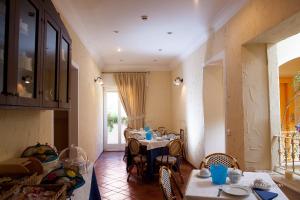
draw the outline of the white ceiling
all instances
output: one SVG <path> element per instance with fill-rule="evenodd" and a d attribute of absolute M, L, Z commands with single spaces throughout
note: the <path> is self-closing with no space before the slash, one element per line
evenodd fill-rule
<path fill-rule="evenodd" d="M 72 27 L 97 62 L 103 62 L 108 71 L 110 66 L 122 65 L 125 69 L 131 66 L 147 66 L 156 70 L 160 67 L 166 69 L 177 58 L 189 52 L 199 45 L 207 38 L 208 32 L 219 28 L 231 18 L 248 0 L 53 0 L 56 7 Z M 146 21 L 140 20 L 142 15 L 146 15 L 150 18 Z M 119 30 L 118 34 L 114 33 L 113 30 Z M 170 31 L 174 33 L 170 35 L 166 33 Z M 116 51 L 121 47 L 121 52 Z M 157 50 L 162 48 L 162 52 Z"/>

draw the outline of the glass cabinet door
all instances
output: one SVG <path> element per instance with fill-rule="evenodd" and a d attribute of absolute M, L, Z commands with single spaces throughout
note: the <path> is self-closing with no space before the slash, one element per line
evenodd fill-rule
<path fill-rule="evenodd" d="M 7 1 L 5 0 L 0 0 L 0 103 L 4 103 L 3 96 L 3 94 L 5 93 L 4 84 L 5 74 L 6 57 L 5 53 L 6 49 L 6 27 L 7 9 Z"/>
<path fill-rule="evenodd" d="M 61 54 L 60 73 L 60 78 L 59 85 L 60 83 L 59 91 L 60 89 L 59 93 L 60 97 L 59 96 L 60 102 L 60 106 L 64 107 L 68 107 L 69 99 L 69 90 L 68 92 L 69 84 L 69 76 L 70 58 L 69 52 L 70 50 L 70 45 L 68 41 L 63 37 L 62 36 L 61 45 Z"/>
<path fill-rule="evenodd" d="M 57 60 L 58 52 L 58 42 L 59 30 L 55 23 L 47 16 L 46 15 L 45 34 L 45 42 L 43 72 L 43 104 L 46 106 L 56 106 L 57 100 L 57 86 L 58 58 Z"/>
<path fill-rule="evenodd" d="M 18 64 L 17 87 L 18 97 L 30 98 L 34 99 L 37 98 L 37 70 L 38 44 L 39 22 L 39 11 L 35 4 L 33 4 L 34 1 L 26 0 L 19 1 L 19 29 L 18 52 Z"/>

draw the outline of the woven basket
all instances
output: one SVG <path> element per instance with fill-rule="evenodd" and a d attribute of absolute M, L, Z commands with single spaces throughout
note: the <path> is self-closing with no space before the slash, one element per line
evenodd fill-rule
<path fill-rule="evenodd" d="M 14 192 L 18 191 L 21 186 L 21 185 L 14 184 L 16 185 L 10 184 L 0 184 L 0 200 L 5 200 L 7 199 L 14 194 Z"/>
<path fill-rule="evenodd" d="M 66 185 L 53 184 L 49 185 L 51 184 L 48 185 L 15 185 L 14 184 L 15 188 L 10 189 L 9 193 L 5 193 L 5 197 L 3 194 L 3 199 L 1 195 L 0 198 L 0 200 L 7 200 L 13 197 L 18 199 L 19 198 L 23 199 L 23 194 L 21 194 L 24 187 L 30 186 L 31 187 L 41 187 L 46 189 L 47 190 L 56 192 L 56 194 L 52 197 L 47 199 L 50 200 L 66 200 L 67 198 L 67 194 L 66 189 L 67 189 Z M 18 195 L 19 192 L 20 196 L 15 196 L 13 195 Z"/>
<path fill-rule="evenodd" d="M 34 175 L 23 176 L 19 177 L 21 176 L 7 176 L 9 177 L 13 180 L 7 183 L 2 183 L 2 185 L 13 185 L 17 184 L 24 185 L 36 185 L 40 184 L 41 181 L 43 177 L 43 175 L 37 175 L 37 173 L 32 174 Z"/>

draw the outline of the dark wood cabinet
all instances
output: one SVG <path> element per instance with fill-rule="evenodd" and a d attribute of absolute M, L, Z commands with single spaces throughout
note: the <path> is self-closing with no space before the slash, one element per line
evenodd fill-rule
<path fill-rule="evenodd" d="M 43 66 L 43 102 L 42 102 L 44 107 L 58 107 L 58 95 L 59 97 L 58 91 L 59 69 L 59 44 L 60 30 L 57 24 L 47 12 L 45 14 L 44 38 L 44 43 Z"/>
<path fill-rule="evenodd" d="M 9 20 L 8 22 L 9 14 L 9 2 L 6 0 L 0 0 L 0 105 L 5 105 L 6 103 L 6 89 L 7 69 L 7 54 L 8 30 L 8 26 Z"/>
<path fill-rule="evenodd" d="M 69 90 L 71 50 L 71 40 L 59 16 L 50 0 L 0 0 L 0 105 L 6 106 L 23 107 L 39 107 L 49 109 L 68 109 L 70 100 Z"/>
<path fill-rule="evenodd" d="M 63 32 L 62 31 L 61 38 L 61 45 L 60 64 L 60 70 L 59 89 L 59 106 L 63 108 L 69 108 L 70 106 L 70 91 L 69 87 L 70 83 L 70 76 L 69 78 L 70 72 L 70 64 L 71 56 L 70 52 L 71 52 L 70 42 L 70 38 Z"/>
<path fill-rule="evenodd" d="M 43 9 L 41 5 L 39 0 L 18 0 L 16 4 L 15 33 L 15 37 L 16 47 L 14 56 L 16 63 L 15 67 L 17 72 L 14 77 L 15 82 L 16 81 L 14 90 L 9 92 L 16 94 L 17 102 L 16 100 L 16 105 L 25 106 L 40 106 L 40 102 L 41 72 L 41 66 L 42 58 L 41 54 L 42 46 L 42 30 L 43 22 L 42 24 Z"/>

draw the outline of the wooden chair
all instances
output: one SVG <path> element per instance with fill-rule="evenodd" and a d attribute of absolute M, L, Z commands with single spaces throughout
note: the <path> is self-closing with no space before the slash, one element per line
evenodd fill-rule
<path fill-rule="evenodd" d="M 174 135 L 177 137 L 179 137 L 182 142 L 182 156 L 185 160 L 186 158 L 185 145 L 185 141 L 184 130 L 182 129 L 181 128 L 179 133 L 175 131 L 167 131 L 167 135 L 173 134 Z"/>
<path fill-rule="evenodd" d="M 222 153 L 214 153 L 205 157 L 200 164 L 200 169 L 204 168 L 208 168 L 209 169 L 212 164 L 222 164 L 228 167 L 240 169 L 240 167 L 236 159 L 233 157 L 229 155 Z"/>
<path fill-rule="evenodd" d="M 129 138 L 128 143 L 128 145 L 129 151 L 132 157 L 132 164 L 129 166 L 128 171 L 128 176 L 127 181 L 129 181 L 130 176 L 132 173 L 132 171 L 134 167 L 135 165 L 137 169 L 137 175 L 143 177 L 144 170 L 147 163 L 147 159 L 145 155 L 140 154 L 140 148 L 141 144 L 140 143 L 137 139 L 131 138 Z"/>
<path fill-rule="evenodd" d="M 185 143 L 185 134 L 184 129 L 180 129 L 180 138 L 182 142 L 183 146 L 183 148 L 182 155 L 185 160 L 186 158 Z"/>
<path fill-rule="evenodd" d="M 159 175 L 159 181 L 160 187 L 162 191 L 164 200 L 171 200 L 178 199 L 175 192 L 174 193 L 173 185 L 175 185 L 181 199 L 183 199 L 183 195 L 178 185 L 174 176 L 173 175 L 171 170 L 165 166 L 163 166 L 160 168 Z"/>
<path fill-rule="evenodd" d="M 132 131 L 132 129 L 130 128 L 126 128 L 124 131 L 124 137 L 127 144 L 128 142 L 129 137 L 130 139 L 130 131 Z"/>
<path fill-rule="evenodd" d="M 182 155 L 182 143 L 180 139 L 176 139 L 171 141 L 170 141 L 167 146 L 169 154 L 167 155 L 161 155 L 156 157 L 156 162 L 161 166 L 166 166 L 171 169 L 173 168 L 171 167 L 176 167 L 180 176 L 182 184 L 184 182 L 183 179 L 180 169 L 180 165 L 179 167 L 177 164 L 178 159 L 180 159 Z"/>
<path fill-rule="evenodd" d="M 128 140 L 130 137 L 130 131 L 133 129 L 127 128 L 124 130 L 124 136 L 126 144 L 128 144 Z M 128 156 L 128 152 L 129 150 L 127 145 L 125 148 L 125 152 L 123 158 L 124 161 Z"/>
<path fill-rule="evenodd" d="M 157 131 L 161 133 L 161 136 L 165 135 L 167 130 L 165 127 L 159 127 L 158 126 Z"/>

